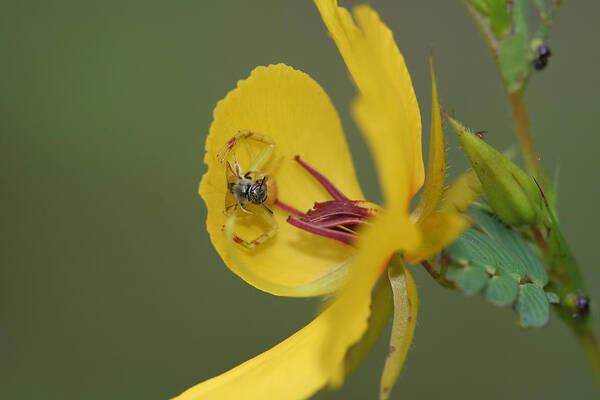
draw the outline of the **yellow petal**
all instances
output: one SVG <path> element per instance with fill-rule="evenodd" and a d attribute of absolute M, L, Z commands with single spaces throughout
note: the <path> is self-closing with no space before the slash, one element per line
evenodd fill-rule
<path fill-rule="evenodd" d="M 437 211 L 442 213 L 451 212 L 463 212 L 482 194 L 483 189 L 478 177 L 474 170 L 471 169 L 459 176 L 444 192 L 438 207 Z"/>
<path fill-rule="evenodd" d="M 304 399 L 310 396 L 326 384 L 328 375 L 323 369 L 320 351 L 327 338 L 328 316 L 336 305 L 333 304 L 308 325 L 284 341 L 269 350 L 222 374 L 199 384 L 189 389 L 175 399 L 182 400 L 229 400 L 252 399 L 270 400 Z"/>
<path fill-rule="evenodd" d="M 240 277 L 267 292 L 288 297 L 312 297 L 319 296 L 330 293 L 336 290 L 346 282 L 348 277 L 350 264 L 348 260 L 336 268 L 323 275 L 316 278 L 312 281 L 301 285 L 296 285 L 292 286 L 279 284 L 270 280 L 257 275 L 252 267 L 246 265 L 241 256 L 237 245 L 233 239 L 236 216 L 231 215 L 226 223 L 224 231 L 227 239 L 226 243 L 228 254 L 236 268 L 236 272 Z"/>
<path fill-rule="evenodd" d="M 387 210 L 375 219 L 373 225 L 362 231 L 358 243 L 358 250 L 352 262 L 349 281 L 340 291 L 327 317 L 328 321 L 329 339 L 321 349 L 324 362 L 325 370 L 329 372 L 329 382 L 332 387 L 339 386 L 343 381 L 345 370 L 343 359 L 347 349 L 361 338 L 367 327 L 372 288 L 393 254 L 402 248 L 416 246 L 420 239 L 418 230 L 408 219 L 402 210 Z"/>
<path fill-rule="evenodd" d="M 278 345 L 246 362 L 216 377 L 196 385 L 180 395 L 177 400 L 205 400 L 252 399 L 268 400 L 305 399 L 327 384 L 328 374 L 324 372 L 320 352 L 330 333 L 327 320 L 333 305 L 318 316 L 308 325 Z M 359 363 L 373 346 L 386 326 L 392 311 L 392 294 L 388 278 L 379 281 L 372 294 L 372 313 L 369 323 L 369 329 L 358 345 L 349 349 L 346 359 L 346 369 L 351 370 Z"/>
<path fill-rule="evenodd" d="M 469 220 L 460 214 L 452 213 L 434 213 L 422 221 L 419 225 L 421 232 L 422 240 L 416 248 L 409 249 L 405 251 L 404 256 L 405 260 L 410 263 L 416 263 L 433 255 L 456 240 L 460 235 L 469 225 Z"/>
<path fill-rule="evenodd" d="M 223 212 L 227 189 L 224 165 L 218 162 L 216 156 L 226 142 L 241 130 L 247 130 L 270 137 L 276 144 L 272 162 L 267 165 L 267 170 L 276 181 L 280 200 L 302 211 L 309 210 L 315 201 L 323 201 L 331 199 L 324 189 L 292 159 L 298 155 L 323 173 L 351 199 L 364 199 L 355 175 L 351 158 L 338 116 L 327 95 L 319 85 L 306 74 L 283 64 L 256 68 L 248 79 L 239 81 L 237 87 L 218 103 L 206 142 L 205 162 L 209 167 L 201 182 L 199 192 L 207 205 L 207 228 L 214 246 L 228 267 L 235 273 L 240 272 L 228 254 L 223 227 L 227 218 Z M 250 251 L 240 246 L 239 256 L 247 266 L 251 267 L 254 275 L 272 283 L 292 287 L 309 283 L 341 266 L 352 254 L 351 248 L 336 241 L 305 232 L 286 223 L 287 214 L 275 208 L 275 218 L 279 227 L 277 235 Z M 241 237 L 251 240 L 268 228 L 252 215 L 243 223 L 238 221 L 234 230 Z M 235 154 L 244 171 L 252 159 L 246 148 L 240 145 Z M 249 278 L 241 276 L 258 288 L 268 291 Z"/>
<path fill-rule="evenodd" d="M 432 107 L 428 167 L 426 172 L 425 183 L 417 205 L 413 214 L 417 220 L 422 220 L 434 212 L 441 198 L 444 189 L 445 175 L 445 151 L 444 136 L 441 113 L 438 96 L 434 67 L 431 53 L 430 56 L 430 66 L 432 86 Z"/>
<path fill-rule="evenodd" d="M 392 328 L 390 339 L 390 347 L 382 375 L 380 389 L 380 400 L 387 400 L 390 396 L 392 387 L 401 371 L 405 359 L 412 341 L 417 317 L 418 301 L 417 290 L 413 279 L 409 272 L 400 261 L 398 263 L 394 262 L 389 266 L 388 273 L 389 279 L 392 287 L 394 306 L 394 312 Z"/>
<path fill-rule="evenodd" d="M 375 287 L 372 292 L 371 298 L 372 298 L 368 323 L 368 327 L 359 341 L 349 348 L 346 354 L 345 361 L 345 365 L 346 373 L 348 374 L 358 367 L 363 360 L 370 352 L 377 342 L 382 333 L 386 328 L 393 311 L 393 297 L 392 290 L 389 279 L 382 274 Z"/>
<path fill-rule="evenodd" d="M 410 198 L 416 193 L 423 183 L 424 175 L 421 146 L 421 122 L 419 109 L 412 83 L 403 58 L 395 42 L 391 31 L 381 21 L 375 11 L 364 5 L 356 7 L 354 14 L 358 27 L 354 22 L 352 17 L 346 9 L 337 6 L 337 0 L 315 0 L 323 20 L 336 44 L 361 95 L 354 107 L 354 114 L 373 152 L 386 202 L 408 203 Z"/>

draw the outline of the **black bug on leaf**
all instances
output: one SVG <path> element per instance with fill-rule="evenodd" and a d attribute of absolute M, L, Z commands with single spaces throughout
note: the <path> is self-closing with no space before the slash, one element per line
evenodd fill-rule
<path fill-rule="evenodd" d="M 542 44 L 536 48 L 536 54 L 535 58 L 533 62 L 533 66 L 535 70 L 541 70 L 545 68 L 548 64 L 548 60 L 552 53 L 549 47 L 543 44 Z"/>
<path fill-rule="evenodd" d="M 584 295 L 580 295 L 576 298 L 575 302 L 575 306 L 576 312 L 575 316 L 581 318 L 587 317 L 589 315 L 590 309 L 590 298 Z"/>

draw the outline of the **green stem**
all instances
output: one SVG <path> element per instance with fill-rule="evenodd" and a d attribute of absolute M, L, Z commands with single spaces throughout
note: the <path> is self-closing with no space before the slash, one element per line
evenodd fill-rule
<path fill-rule="evenodd" d="M 581 332 L 578 336 L 579 341 L 584 351 L 592 369 L 594 373 L 595 378 L 598 385 L 600 388 L 600 347 L 598 341 L 594 332 L 591 328 L 587 328 Z"/>
<path fill-rule="evenodd" d="M 464 4 L 471 15 L 481 33 L 484 38 L 487 45 L 489 49 L 493 56 L 494 60 L 500 69 L 499 62 L 499 53 L 500 49 L 498 41 L 493 33 L 484 17 L 470 4 L 468 0 L 463 0 Z"/>
<path fill-rule="evenodd" d="M 547 14 L 540 13 L 540 17 L 542 21 L 542 23 L 538 31 L 535 36 L 540 38 L 545 41 L 559 10 L 563 4 L 563 0 L 554 0 L 551 8 Z"/>
<path fill-rule="evenodd" d="M 553 308 L 558 316 L 572 329 L 587 359 L 597 384 L 600 388 L 600 347 L 596 333 L 593 328 L 593 324 L 591 320 L 591 315 L 579 316 L 577 312 L 569 302 L 568 299 L 562 298 L 561 303 L 554 305 Z M 550 284 L 550 290 L 560 289 Z"/>
<path fill-rule="evenodd" d="M 547 239 L 539 229 L 534 230 L 534 238 L 544 255 L 545 261 L 550 271 L 550 281 L 547 289 L 558 294 L 561 299 L 561 304 L 556 304 L 554 308 L 559 317 L 570 327 L 580 343 L 595 376 L 597 384 L 600 388 L 600 348 L 593 326 L 592 315 L 580 315 L 574 302 L 577 297 L 585 293 L 584 283 L 575 259 L 556 221 L 551 225 Z"/>
<path fill-rule="evenodd" d="M 535 148 L 526 108 L 523 90 L 520 89 L 516 91 L 508 93 L 511 109 L 517 132 L 517 134 L 522 155 L 527 171 L 534 176 L 538 176 L 538 157 Z"/>
<path fill-rule="evenodd" d="M 534 228 L 533 237 L 543 254 L 550 273 L 550 280 L 548 289 L 557 293 L 561 299 L 561 303 L 556 305 L 554 309 L 562 320 L 572 328 L 582 347 L 593 371 L 597 382 L 600 387 L 600 346 L 596 337 L 590 315 L 578 315 L 578 311 L 569 299 L 576 298 L 584 293 L 584 282 L 574 257 L 564 237 L 560 231 L 558 223 L 555 218 L 555 210 L 550 210 L 552 220 L 546 231 Z M 521 79 L 518 90 L 510 90 L 507 86 L 507 92 L 516 129 L 520 148 L 526 168 L 530 175 L 539 177 L 539 160 L 536 152 L 525 103 L 524 92 L 531 70 Z M 490 29 L 489 22 L 467 0 L 463 0 L 467 8 L 481 32 L 501 73 L 500 52 L 502 39 L 497 39 Z M 554 0 L 550 9 L 547 13 L 540 9 L 541 27 L 534 36 L 544 41 L 564 0 Z M 438 282 L 442 281 L 440 275 L 428 265 L 423 264 L 425 268 Z"/>
<path fill-rule="evenodd" d="M 420 262 L 425 269 L 436 282 L 445 288 L 457 290 L 457 285 L 453 282 L 446 280 L 446 269 L 447 267 L 442 264 L 442 274 L 438 273 L 432 265 L 426 259 Z"/>
<path fill-rule="evenodd" d="M 554 274 L 554 283 L 562 287 L 562 295 L 565 296 L 570 293 L 583 292 L 585 291 L 583 280 L 580 273 L 579 268 L 567 242 L 563 235 L 557 222 L 549 226 L 551 227 L 547 238 L 543 238 L 542 234 L 538 232 L 536 239 L 540 247 L 545 254 L 546 262 L 550 269 Z"/>

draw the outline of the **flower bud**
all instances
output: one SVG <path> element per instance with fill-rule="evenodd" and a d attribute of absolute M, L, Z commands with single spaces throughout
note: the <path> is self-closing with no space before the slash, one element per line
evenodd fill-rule
<path fill-rule="evenodd" d="M 481 183 L 490 205 L 499 218 L 507 224 L 512 226 L 533 225 L 541 221 L 542 214 L 542 197 L 539 189 L 533 177 L 529 176 L 506 157 L 482 140 L 481 136 L 474 133 L 446 114 L 451 125 L 456 132 L 467 155 Z"/>

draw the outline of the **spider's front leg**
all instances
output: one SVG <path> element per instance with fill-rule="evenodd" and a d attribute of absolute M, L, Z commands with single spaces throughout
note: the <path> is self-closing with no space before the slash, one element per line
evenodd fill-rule
<path fill-rule="evenodd" d="M 275 143 L 270 137 L 262 135 L 246 130 L 242 130 L 229 140 L 227 142 L 217 155 L 217 158 L 220 163 L 224 163 L 236 146 L 241 143 L 245 143 L 250 156 L 251 162 L 247 169 L 253 171 L 257 171 L 262 170 L 265 165 L 271 158 L 275 147 Z M 248 143 L 250 141 L 254 141 L 264 145 L 264 148 L 254 157 L 251 152 Z"/>
<path fill-rule="evenodd" d="M 267 240 L 272 237 L 277 233 L 278 229 L 278 224 L 273 215 L 266 213 L 261 213 L 255 216 L 261 218 L 268 224 L 268 229 L 260 235 L 254 239 L 249 241 L 244 239 L 238 235 L 234 231 L 233 236 L 233 241 L 247 248 L 248 249 L 252 249 L 263 243 Z"/>
<path fill-rule="evenodd" d="M 239 201 L 235 203 L 230 205 L 225 207 L 224 211 L 222 212 L 226 215 L 230 215 L 234 213 L 237 209 L 239 205 Z"/>

